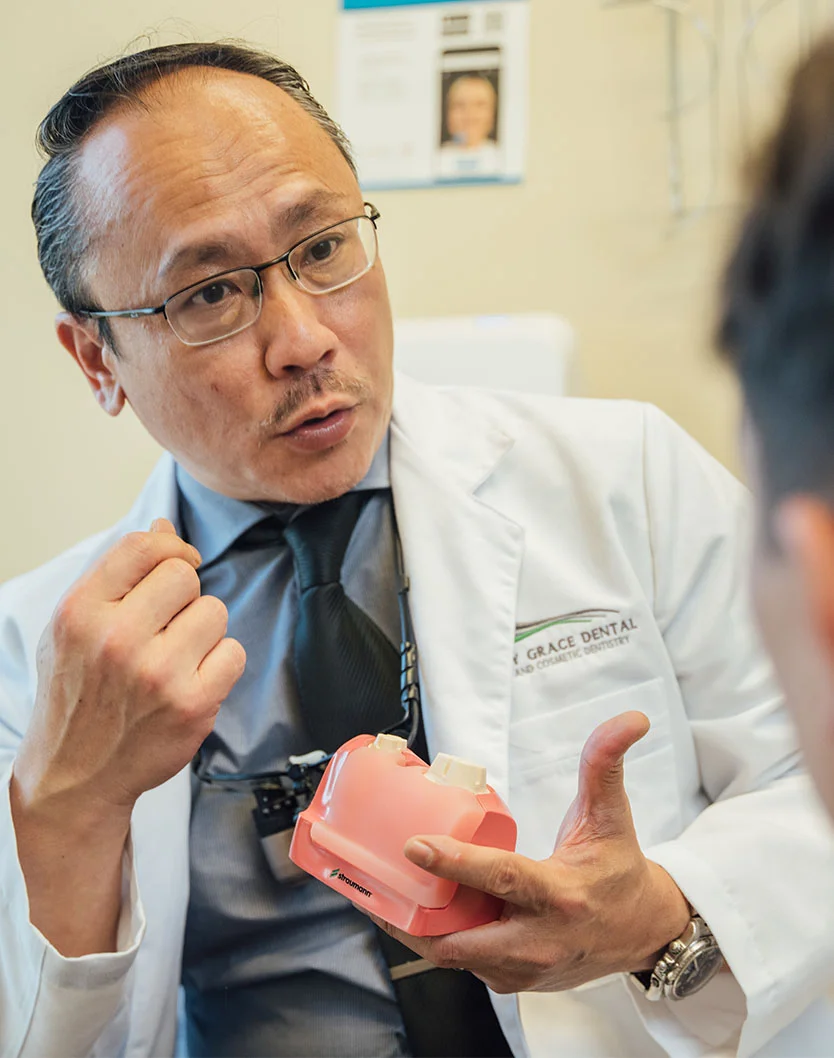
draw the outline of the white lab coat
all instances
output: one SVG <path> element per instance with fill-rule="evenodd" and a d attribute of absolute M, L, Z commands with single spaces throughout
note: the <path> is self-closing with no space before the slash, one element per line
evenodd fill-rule
<path fill-rule="evenodd" d="M 575 790 L 578 755 L 586 735 L 605 718 L 634 707 L 648 713 L 653 729 L 627 756 L 627 782 L 638 833 L 647 855 L 664 866 L 714 930 L 731 969 L 686 1002 L 648 1004 L 621 974 L 566 993 L 494 997 L 516 1055 L 577 1057 L 746 1054 L 809 1056 L 834 1054 L 834 1015 L 821 995 L 834 953 L 834 864 L 830 834 L 797 768 L 793 734 L 750 626 L 745 583 L 744 491 L 677 426 L 648 406 L 428 388 L 400 377 L 397 381 L 390 448 L 392 490 L 409 573 L 429 747 L 480 761 L 519 821 L 519 852 L 546 857 Z M 3 1056 L 94 1055 L 162 1056 L 173 1053 L 182 938 L 188 894 L 189 772 L 140 797 L 135 808 L 117 953 L 63 959 L 28 922 L 25 886 L 16 856 L 7 792 L 12 760 L 36 695 L 35 647 L 59 597 L 86 566 L 128 530 L 147 528 L 158 515 L 177 521 L 174 465 L 166 456 L 123 522 L 0 589 L 0 1047 Z M 555 624 L 514 643 L 518 628 L 578 612 L 594 611 L 585 623 Z"/>

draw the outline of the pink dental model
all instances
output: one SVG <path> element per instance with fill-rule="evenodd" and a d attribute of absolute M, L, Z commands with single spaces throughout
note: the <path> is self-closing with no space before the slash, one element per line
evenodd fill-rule
<path fill-rule="evenodd" d="M 342 746 L 330 761 L 312 803 L 298 818 L 289 855 L 296 865 L 381 918 L 415 936 L 439 935 L 469 928 L 500 918 L 503 902 L 477 890 L 434 876 L 408 861 L 402 852 L 406 840 L 418 834 L 447 834 L 462 841 L 513 851 L 516 843 L 516 825 L 506 806 L 486 781 L 485 768 L 446 754 L 438 754 L 430 767 L 407 748 L 405 739 L 390 734 L 356 736 Z"/>

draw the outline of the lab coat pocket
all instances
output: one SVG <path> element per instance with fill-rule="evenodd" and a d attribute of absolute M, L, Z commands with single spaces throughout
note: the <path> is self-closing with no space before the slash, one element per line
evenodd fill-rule
<path fill-rule="evenodd" d="M 519 849 L 529 855 L 548 856 L 563 816 L 576 794 L 581 751 L 590 733 L 605 720 L 630 710 L 639 710 L 647 715 L 651 724 L 649 732 L 628 751 L 625 760 L 625 783 L 639 839 L 644 846 L 676 836 L 681 831 L 681 809 L 673 745 L 663 680 L 658 678 L 633 685 L 525 719 L 509 727 L 509 750 L 511 807 L 520 824 Z M 536 851 L 524 849 L 525 843 Z"/>

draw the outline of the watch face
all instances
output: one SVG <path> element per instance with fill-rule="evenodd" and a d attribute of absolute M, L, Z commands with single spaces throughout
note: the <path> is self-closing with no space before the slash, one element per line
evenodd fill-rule
<path fill-rule="evenodd" d="M 695 993 L 708 983 L 721 966 L 723 959 L 719 948 L 713 945 L 709 945 L 693 952 L 690 959 L 686 961 L 677 975 L 672 989 L 676 998 L 682 999 Z"/>

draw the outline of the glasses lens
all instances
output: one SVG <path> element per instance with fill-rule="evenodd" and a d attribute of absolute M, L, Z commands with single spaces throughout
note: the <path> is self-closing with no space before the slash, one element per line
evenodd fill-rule
<path fill-rule="evenodd" d="M 359 217 L 328 228 L 295 248 L 289 259 L 289 265 L 303 288 L 313 294 L 327 293 L 353 282 L 371 269 L 376 260 L 377 248 L 376 229 L 369 217 Z"/>
<path fill-rule="evenodd" d="M 200 345 L 232 335 L 248 326 L 258 318 L 261 306 L 261 285 L 257 273 L 250 269 L 242 269 L 220 276 L 215 276 L 203 283 L 197 284 L 178 294 L 167 303 L 166 314 L 170 325 L 180 340 L 189 345 Z"/>

